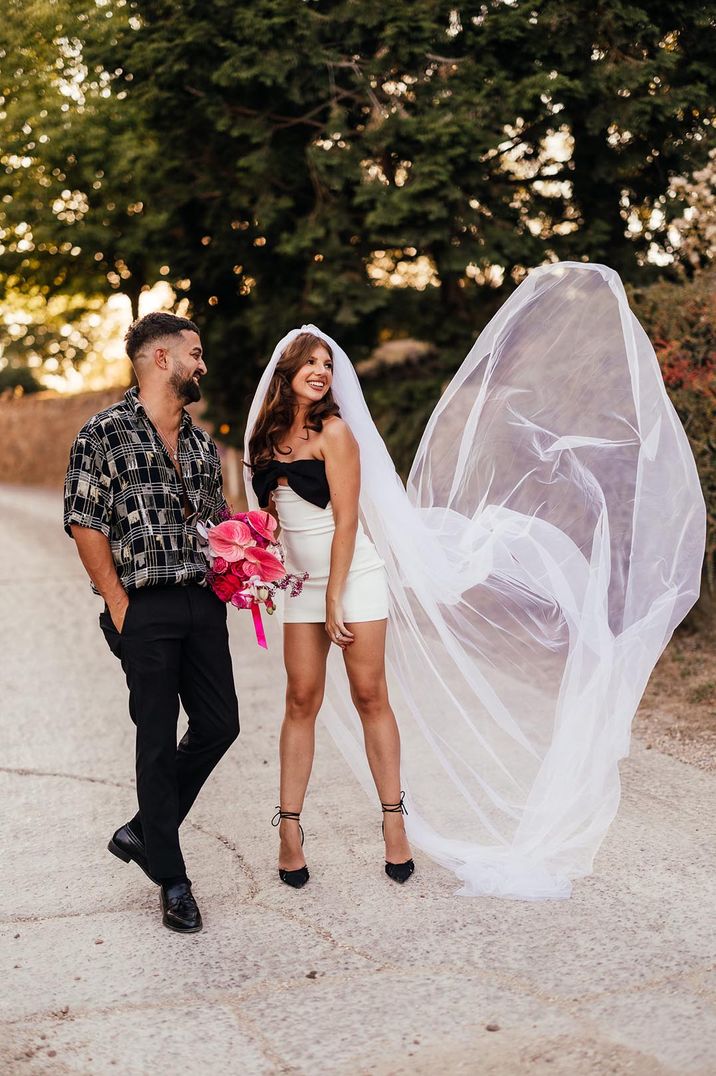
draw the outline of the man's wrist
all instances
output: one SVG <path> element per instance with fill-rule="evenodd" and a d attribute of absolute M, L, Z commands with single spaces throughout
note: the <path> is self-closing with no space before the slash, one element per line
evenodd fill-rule
<path fill-rule="evenodd" d="M 130 599 L 126 591 L 121 586 L 117 589 L 112 591 L 111 594 L 104 594 L 103 596 L 109 609 L 121 606 Z"/>

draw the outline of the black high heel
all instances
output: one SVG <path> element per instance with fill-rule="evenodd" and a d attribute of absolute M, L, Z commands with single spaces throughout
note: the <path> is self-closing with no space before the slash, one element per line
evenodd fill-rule
<path fill-rule="evenodd" d="M 413 874 L 415 867 L 414 862 L 411 858 L 403 863 L 397 864 L 385 861 L 385 872 L 391 879 L 401 884 L 407 881 L 409 877 Z M 407 816 L 407 809 L 404 804 L 405 792 L 401 790 L 401 797 L 399 803 L 395 804 L 385 804 L 381 803 L 383 813 L 399 813 Z M 381 824 L 383 838 L 384 836 L 384 820 Z"/>
<path fill-rule="evenodd" d="M 305 865 L 297 870 L 286 870 L 278 867 L 279 876 L 282 882 L 294 888 L 300 888 L 304 886 L 310 878 L 307 866 Z M 304 843 L 304 832 L 300 823 L 300 813 L 282 811 L 280 806 L 276 806 L 276 815 L 271 820 L 271 826 L 277 827 L 282 819 L 293 820 L 298 822 L 301 839 L 301 847 Z"/>

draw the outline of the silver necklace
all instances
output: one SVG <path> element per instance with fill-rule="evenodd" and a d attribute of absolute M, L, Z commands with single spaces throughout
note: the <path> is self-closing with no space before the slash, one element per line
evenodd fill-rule
<path fill-rule="evenodd" d="M 174 461 L 178 461 L 178 434 L 176 444 L 174 448 L 163 432 L 152 412 L 147 405 L 145 400 L 138 394 L 138 400 L 140 401 L 166 449 Z"/>

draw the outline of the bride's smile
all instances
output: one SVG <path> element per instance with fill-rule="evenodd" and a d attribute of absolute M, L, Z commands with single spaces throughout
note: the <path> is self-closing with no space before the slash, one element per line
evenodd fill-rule
<path fill-rule="evenodd" d="M 327 393 L 331 386 L 333 378 L 333 365 L 329 355 L 324 347 L 317 345 L 314 349 L 304 365 L 295 375 L 291 383 L 291 388 L 298 403 L 305 401 L 310 405 L 320 399 Z"/>

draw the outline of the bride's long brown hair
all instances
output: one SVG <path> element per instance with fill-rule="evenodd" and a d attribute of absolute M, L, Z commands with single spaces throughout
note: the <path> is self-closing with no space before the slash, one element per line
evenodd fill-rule
<path fill-rule="evenodd" d="M 281 451 L 280 443 L 290 429 L 296 413 L 296 401 L 291 385 L 296 374 L 306 363 L 317 345 L 326 350 L 333 362 L 333 355 L 330 346 L 318 336 L 307 332 L 300 334 L 286 347 L 277 364 L 258 415 L 249 443 L 250 465 L 252 470 L 265 466 L 278 454 L 288 455 L 290 451 Z M 325 418 L 341 414 L 330 389 L 325 396 L 309 408 L 306 414 L 304 429 L 320 432 Z"/>

